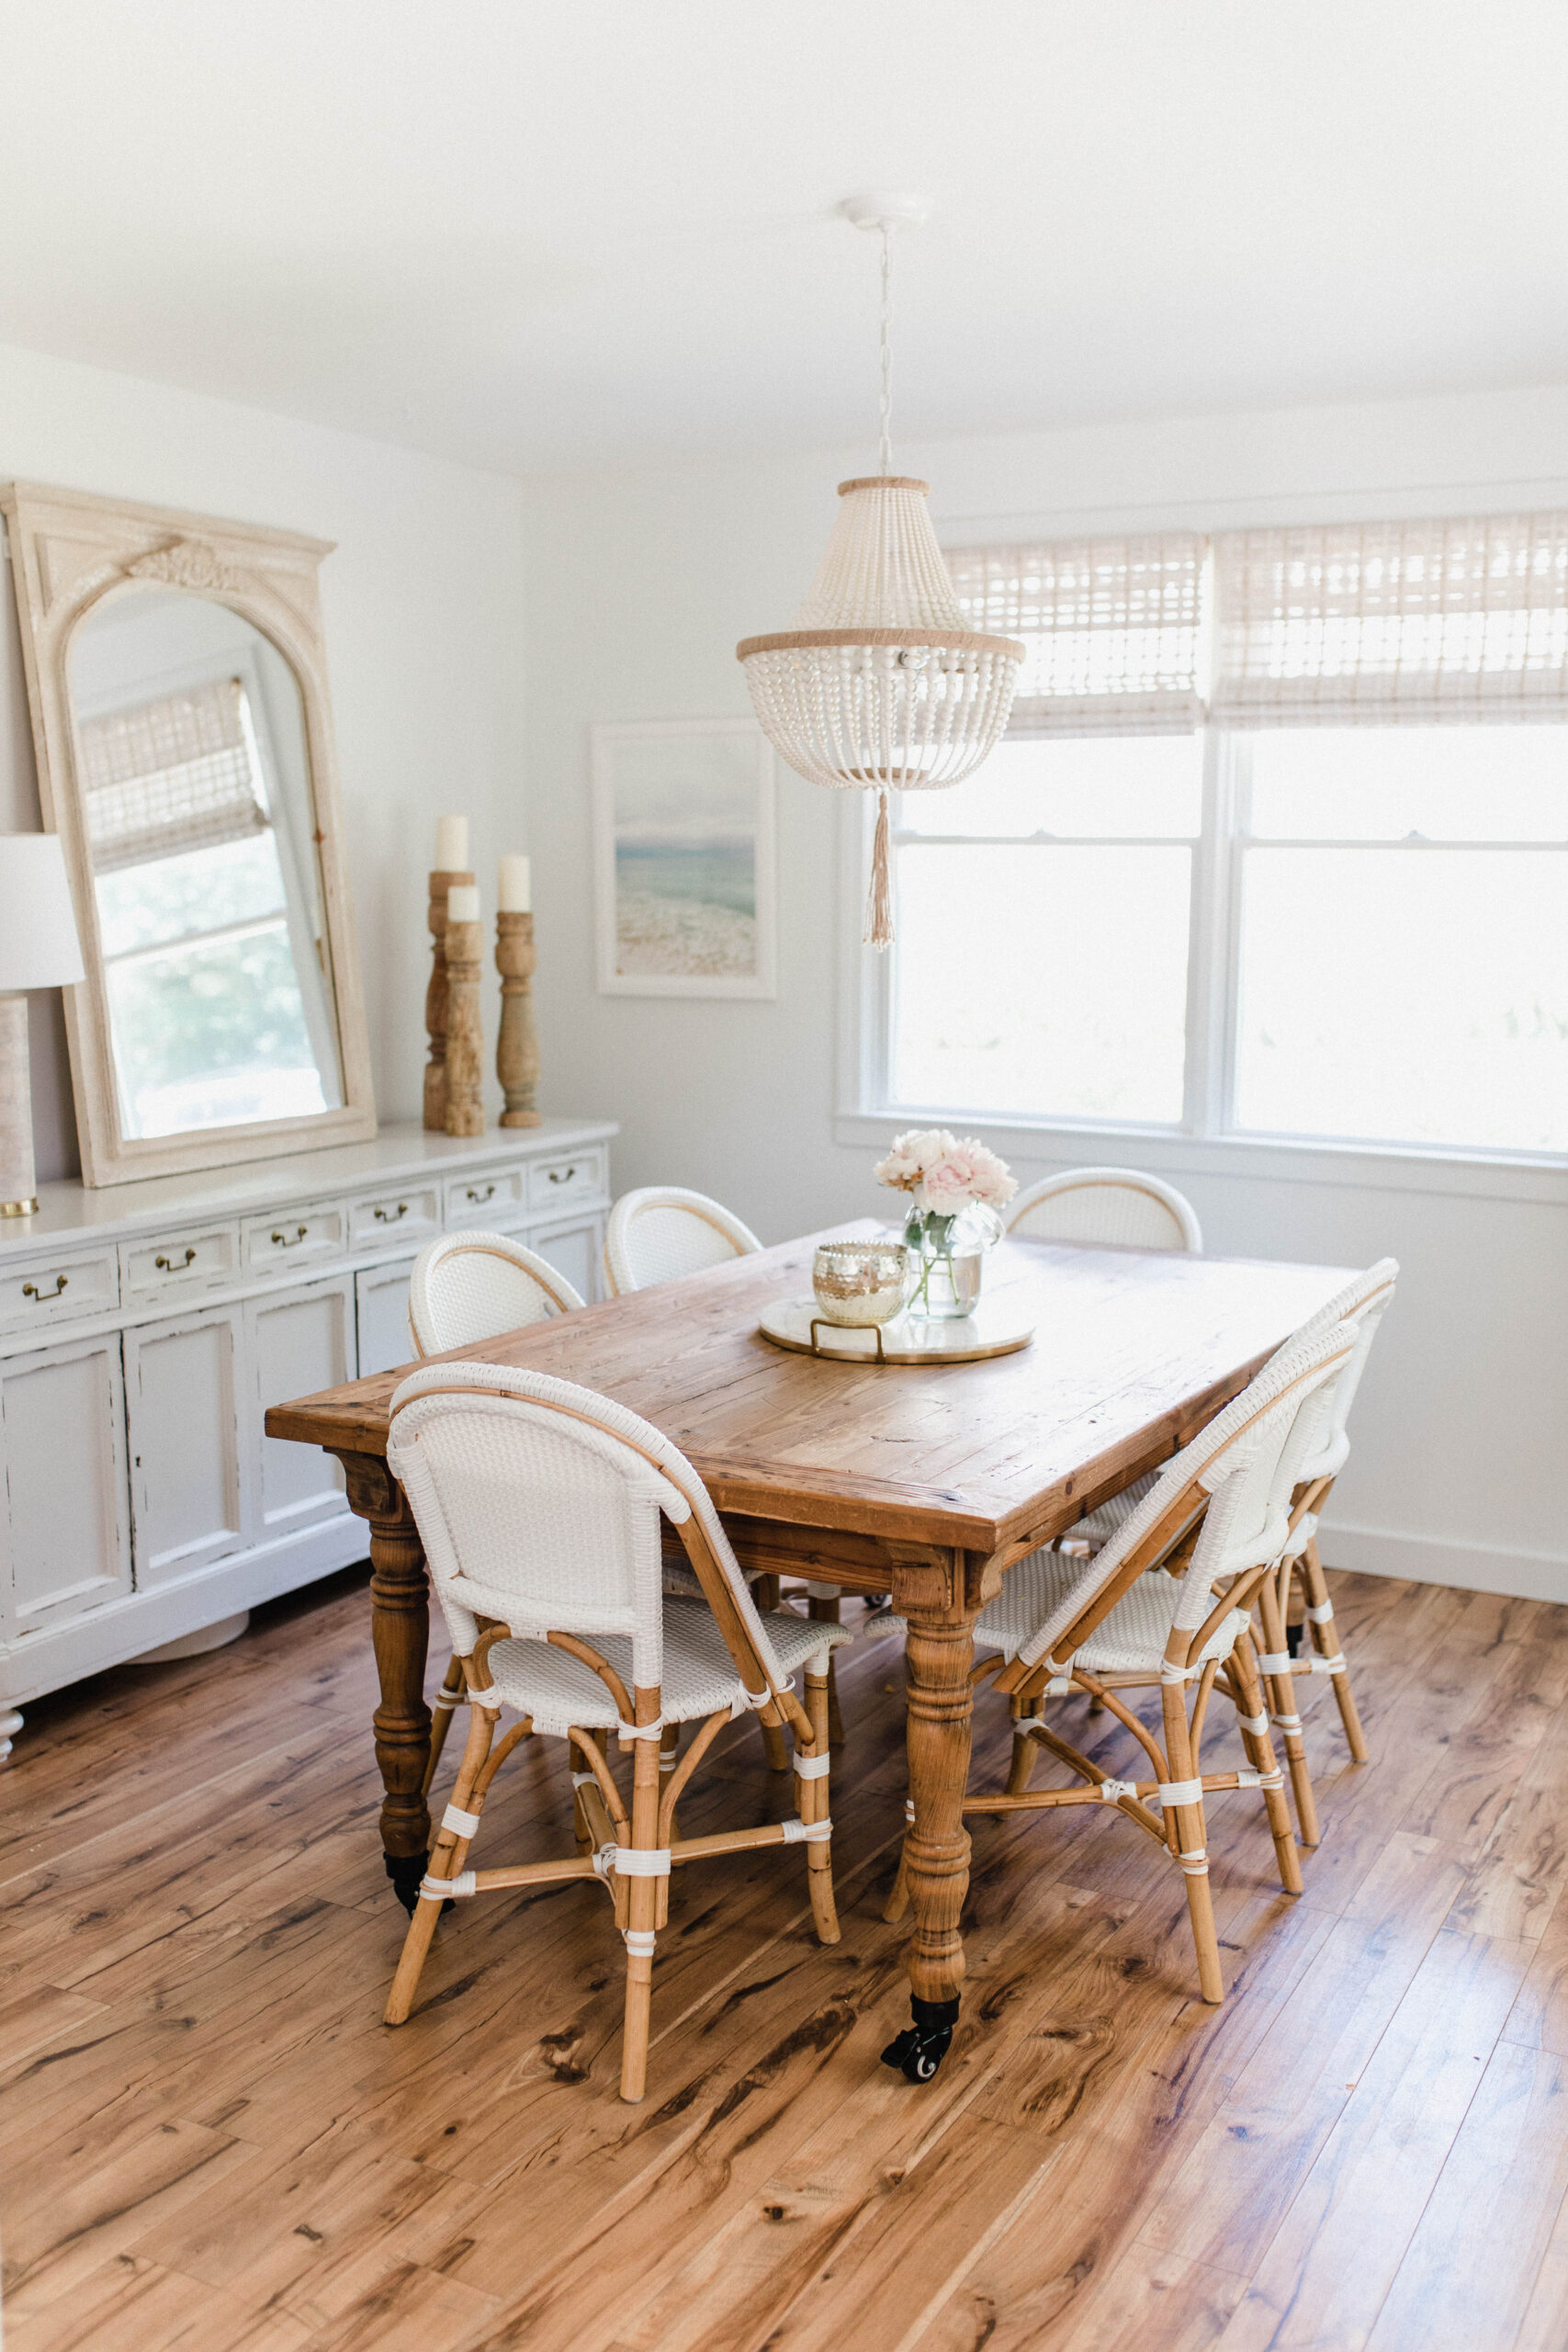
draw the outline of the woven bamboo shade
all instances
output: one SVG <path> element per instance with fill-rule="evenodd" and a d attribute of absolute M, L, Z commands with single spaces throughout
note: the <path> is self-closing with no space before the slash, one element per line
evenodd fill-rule
<path fill-rule="evenodd" d="M 1204 721 L 1199 679 L 1205 542 L 1197 533 L 1175 533 L 1100 539 L 1072 539 L 947 550 L 946 562 L 968 627 L 1021 639 L 1027 648 L 1007 731 L 1010 738 L 1194 732 Z"/>
<path fill-rule="evenodd" d="M 1215 722 L 1243 728 L 1568 720 L 1568 512 L 1268 529 L 1221 536 L 1215 542 L 1217 661 L 1210 710 Z"/>
<path fill-rule="evenodd" d="M 167 695 L 81 726 L 78 734 L 80 769 L 94 871 L 101 874 L 236 840 L 265 830 L 270 821 L 257 794 L 256 770 L 242 684 L 236 678 Z"/>
<path fill-rule="evenodd" d="M 821 568 L 789 631 L 745 639 L 738 648 L 760 726 L 786 762 L 809 781 L 832 787 L 874 789 L 880 795 L 865 940 L 879 948 L 892 944 L 887 791 L 934 788 L 956 785 L 978 767 L 1005 731 L 1025 648 L 1013 639 L 972 628 L 956 596 L 930 520 L 925 482 L 892 474 L 889 430 L 888 221 L 868 219 L 883 235 L 882 473 L 840 483 L 840 511 Z"/>

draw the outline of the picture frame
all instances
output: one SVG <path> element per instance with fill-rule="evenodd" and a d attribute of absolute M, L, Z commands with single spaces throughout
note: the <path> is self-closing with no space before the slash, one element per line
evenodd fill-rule
<path fill-rule="evenodd" d="M 773 748 L 751 718 L 599 723 L 591 728 L 597 988 L 600 994 L 694 999 L 773 999 L 776 994 L 775 783 Z"/>

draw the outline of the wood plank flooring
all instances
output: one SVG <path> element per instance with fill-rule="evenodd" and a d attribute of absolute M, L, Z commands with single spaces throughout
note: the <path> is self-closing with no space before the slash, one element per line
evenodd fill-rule
<path fill-rule="evenodd" d="M 1198 2001 L 1180 1881 L 1148 1841 L 1101 1810 L 976 1821 L 964 2023 L 937 2083 L 917 2091 L 876 2062 L 907 2012 L 900 1930 L 880 1922 L 903 1817 L 902 1669 L 897 1640 L 874 1634 L 840 1658 L 850 1732 L 832 1797 L 843 1942 L 824 1952 L 812 1939 L 800 1856 L 773 1850 L 679 1874 L 657 1964 L 649 2099 L 636 2109 L 616 2099 L 621 1964 L 603 1893 L 579 1884 L 465 1904 L 440 1930 L 413 2019 L 394 2035 L 378 2022 L 402 1924 L 378 1860 L 366 1591 L 353 1572 L 260 1613 L 244 1641 L 206 1660 L 111 1674 L 33 1706 L 0 1786 L 0 2222 L 9 2352 L 1561 2352 L 1568 2338 L 1568 1609 L 1373 1579 L 1334 1579 L 1374 1763 L 1349 1766 L 1325 1682 L 1303 1691 L 1325 1834 L 1297 1901 L 1280 1894 L 1257 1801 L 1216 1799 L 1210 1841 L 1229 1999 L 1216 2011 Z M 479 1860 L 527 1859 L 570 1844 L 570 1785 L 559 1747 L 533 1742 L 497 1783 Z M 751 1724 L 735 1725 L 682 1809 L 685 1835 L 786 1809 Z M 981 1699 L 977 1765 L 999 1779 L 1008 1745 L 1004 1709 Z M 1075 1736 L 1117 1770 L 1132 1743 L 1074 1702 Z"/>

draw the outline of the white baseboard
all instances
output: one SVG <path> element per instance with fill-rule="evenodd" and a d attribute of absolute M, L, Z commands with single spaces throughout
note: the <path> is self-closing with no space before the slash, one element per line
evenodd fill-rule
<path fill-rule="evenodd" d="M 290 1591 L 367 1556 L 369 1531 L 365 1522 L 344 1510 L 324 1521 L 207 1566 L 187 1576 L 140 1592 L 128 1593 L 69 1621 L 0 1645 L 0 1707 L 17 1705 L 141 1655 L 149 1649 Z"/>
<path fill-rule="evenodd" d="M 1329 1517 L 1321 1525 L 1318 1542 L 1325 1565 L 1355 1572 L 1438 1584 L 1539 1600 L 1568 1603 L 1568 1555 L 1537 1552 L 1504 1545 L 1482 1546 L 1449 1539 L 1338 1522 Z"/>

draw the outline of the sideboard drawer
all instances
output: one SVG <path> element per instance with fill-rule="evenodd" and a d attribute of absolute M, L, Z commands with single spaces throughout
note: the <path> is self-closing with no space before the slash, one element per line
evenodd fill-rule
<path fill-rule="evenodd" d="M 435 1187 L 416 1187 L 369 1196 L 353 1202 L 349 1214 L 350 1237 L 356 1246 L 395 1239 L 423 1240 L 440 1228 L 440 1200 Z"/>
<path fill-rule="evenodd" d="M 481 1175 L 453 1178 L 446 1182 L 445 1220 L 447 1227 L 463 1225 L 487 1227 L 515 1214 L 525 1204 L 524 1170 L 519 1167 Z"/>
<path fill-rule="evenodd" d="M 558 1208 L 568 1209 L 603 1193 L 606 1180 L 604 1153 L 600 1148 L 592 1147 L 570 1157 L 530 1162 L 526 1170 L 529 1209 L 548 1212 Z"/>
<path fill-rule="evenodd" d="M 273 1216 L 248 1220 L 242 1228 L 244 1261 L 247 1270 L 275 1264 L 281 1272 L 344 1253 L 346 1246 L 347 1217 L 342 1204 L 287 1210 Z"/>
<path fill-rule="evenodd" d="M 8 1268 L 0 1277 L 0 1331 L 28 1331 L 117 1308 L 120 1298 L 117 1252 L 111 1245 L 87 1256 L 62 1255 L 57 1260 L 41 1260 L 23 1268 Z"/>
<path fill-rule="evenodd" d="M 140 1304 L 204 1287 L 234 1275 L 240 1266 L 240 1238 L 238 1226 L 189 1227 L 143 1243 L 120 1245 L 121 1293 L 127 1304 Z"/>

